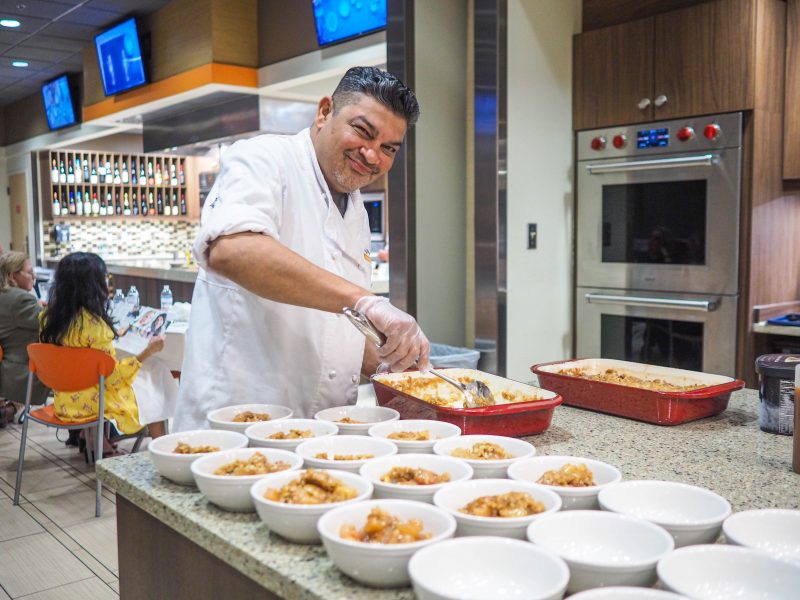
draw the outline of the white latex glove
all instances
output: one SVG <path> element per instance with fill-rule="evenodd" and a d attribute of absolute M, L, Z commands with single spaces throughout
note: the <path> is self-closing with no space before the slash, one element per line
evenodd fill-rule
<path fill-rule="evenodd" d="M 387 339 L 383 346 L 377 350 L 382 362 L 388 363 L 391 372 L 398 372 L 403 371 L 417 363 L 421 369 L 429 368 L 430 345 L 426 337 L 413 317 L 393 306 L 386 297 L 374 296 L 364 296 L 357 301 L 354 308 L 367 317 L 379 331 L 385 335 Z"/>

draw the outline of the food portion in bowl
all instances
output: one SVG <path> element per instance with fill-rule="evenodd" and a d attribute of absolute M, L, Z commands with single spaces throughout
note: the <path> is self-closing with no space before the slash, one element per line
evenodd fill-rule
<path fill-rule="evenodd" d="M 387 439 L 407 441 L 430 441 L 430 432 L 426 428 L 425 430 L 415 431 L 397 431 L 386 435 Z"/>
<path fill-rule="evenodd" d="M 250 423 L 267 421 L 271 420 L 271 415 L 267 413 L 258 413 L 251 411 L 247 410 L 237 414 L 233 417 L 232 421 L 238 423 Z"/>
<path fill-rule="evenodd" d="M 709 384 L 699 383 L 688 383 L 681 385 L 671 383 L 658 377 L 646 378 L 636 376 L 618 369 L 610 368 L 597 372 L 586 368 L 574 367 L 558 370 L 558 374 L 567 376 L 636 388 L 662 392 L 687 392 L 707 387 Z"/>
<path fill-rule="evenodd" d="M 460 512 L 474 516 L 508 518 L 523 517 L 541 513 L 545 511 L 545 506 L 528 493 L 517 491 L 512 491 L 503 494 L 488 496 L 480 496 L 459 509 Z"/>
<path fill-rule="evenodd" d="M 343 418 L 333 421 L 337 423 L 350 424 L 362 424 L 366 423 L 364 421 L 356 420 L 350 417 L 343 417 Z"/>
<path fill-rule="evenodd" d="M 323 460 L 346 461 L 355 461 L 375 458 L 375 455 L 371 453 L 353 454 L 339 454 L 327 452 L 321 452 L 314 455 L 314 458 Z"/>
<path fill-rule="evenodd" d="M 218 446 L 212 445 L 203 445 L 193 446 L 183 441 L 179 441 L 173 450 L 173 452 L 177 454 L 198 454 L 216 452 L 222 449 Z"/>
<path fill-rule="evenodd" d="M 271 462 L 268 458 L 259 452 L 255 452 L 252 456 L 247 459 L 237 459 L 229 463 L 222 465 L 214 470 L 213 475 L 230 476 L 244 476 L 268 474 L 286 470 L 290 468 L 289 464 L 279 460 Z"/>
<path fill-rule="evenodd" d="M 358 494 L 357 490 L 345 484 L 339 479 L 324 471 L 309 469 L 301 474 L 299 478 L 291 481 L 280 488 L 268 488 L 263 496 L 269 500 L 289 504 L 315 505 L 341 502 L 355 498 Z"/>
<path fill-rule="evenodd" d="M 490 442 L 483 441 L 474 443 L 471 448 L 455 448 L 450 454 L 452 457 L 476 460 L 501 460 L 515 458 L 515 456 L 509 453 L 501 445 Z"/>
<path fill-rule="evenodd" d="M 430 470 L 420 467 L 416 468 L 404 466 L 395 466 L 381 477 L 381 481 L 385 483 L 404 485 L 433 485 L 450 482 L 450 474 L 445 472 L 440 474 Z"/>
<path fill-rule="evenodd" d="M 597 485 L 594 479 L 593 473 L 585 463 L 581 463 L 577 465 L 570 463 L 566 463 L 560 469 L 545 471 L 536 481 L 536 483 L 553 486 L 566 487 L 588 487 Z"/>
<path fill-rule="evenodd" d="M 281 440 L 294 439 L 299 439 L 306 438 L 315 437 L 313 431 L 309 430 L 290 429 L 288 432 L 278 431 L 270 435 L 266 436 L 269 439 Z"/>
<path fill-rule="evenodd" d="M 354 524 L 343 524 L 340 530 L 340 536 L 344 539 L 358 542 L 384 544 L 396 544 L 416 542 L 431 539 L 431 533 L 425 531 L 423 522 L 419 519 L 412 518 L 405 521 L 385 511 L 379 507 L 374 507 L 370 512 L 362 529 L 358 530 Z"/>

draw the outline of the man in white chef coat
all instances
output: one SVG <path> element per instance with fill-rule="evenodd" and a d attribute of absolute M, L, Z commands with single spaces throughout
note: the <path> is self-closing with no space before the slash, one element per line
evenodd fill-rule
<path fill-rule="evenodd" d="M 292 136 L 265 135 L 235 143 L 222 157 L 220 174 L 205 203 L 193 253 L 201 267 L 195 286 L 174 427 L 176 431 L 208 427 L 205 414 L 214 408 L 243 403 L 274 403 L 291 407 L 296 417 L 308 417 L 325 407 L 355 403 L 360 373 L 373 374 L 381 361 L 398 372 L 415 364 L 428 365 L 429 343 L 413 318 L 371 292 L 370 231 L 359 189 L 385 174 L 391 167 L 409 126 L 415 123 L 420 112 L 415 94 L 394 76 L 375 67 L 354 67 L 347 72 L 332 95 L 321 98 L 312 127 Z M 379 351 L 340 313 L 347 305 L 363 312 L 388 339 Z"/>

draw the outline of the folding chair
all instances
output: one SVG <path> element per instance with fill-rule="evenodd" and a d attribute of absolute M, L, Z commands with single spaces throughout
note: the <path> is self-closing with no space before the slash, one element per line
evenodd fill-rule
<path fill-rule="evenodd" d="M 24 420 L 16 476 L 16 485 L 13 504 L 18 506 L 21 487 L 24 456 L 29 421 L 33 420 L 48 427 L 71 430 L 96 428 L 95 439 L 96 446 L 94 456 L 100 459 L 103 449 L 105 380 L 114 370 L 116 363 L 115 359 L 104 352 L 95 349 L 66 347 L 41 343 L 34 343 L 27 346 L 29 358 L 29 373 L 25 405 L 23 410 Z M 53 404 L 31 411 L 31 399 L 34 375 L 38 378 L 55 392 L 75 392 L 90 388 L 99 383 L 99 395 L 98 418 L 75 423 L 63 421 L 55 416 Z M 102 485 L 99 479 L 96 479 L 96 503 L 95 516 L 99 517 L 101 513 L 100 501 Z"/>

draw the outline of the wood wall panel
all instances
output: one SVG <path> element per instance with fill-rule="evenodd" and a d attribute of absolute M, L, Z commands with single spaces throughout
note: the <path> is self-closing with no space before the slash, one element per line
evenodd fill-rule
<path fill-rule="evenodd" d="M 208 63 L 212 62 L 212 23 L 211 12 L 212 0 L 174 0 L 149 17 L 146 25 L 151 37 L 151 56 L 150 81 L 158 81 Z"/>
<path fill-rule="evenodd" d="M 83 49 L 82 94 L 82 106 L 88 106 L 104 100 L 106 97 L 104 93 L 97 57 L 95 46 L 88 46 Z"/>
<path fill-rule="evenodd" d="M 800 114 L 800 0 L 787 0 L 787 45 L 785 67 L 786 86 L 785 91 L 784 140 L 783 175 L 784 179 L 800 179 Z"/>
<path fill-rule="evenodd" d="M 258 67 L 258 31 L 257 4 L 256 0 L 212 0 L 211 9 L 212 60 L 216 63 L 231 64 L 250 67 Z"/>
<path fill-rule="evenodd" d="M 39 92 L 23 98 L 4 107 L 5 135 L 4 145 L 9 145 L 39 135 L 48 133 L 49 131 L 41 95 Z"/>
<path fill-rule="evenodd" d="M 586 31 L 618 24 L 692 6 L 710 0 L 583 0 L 582 9 L 582 30 Z"/>
<path fill-rule="evenodd" d="M 319 49 L 314 21 L 312 1 L 258 0 L 258 66 L 264 66 L 308 53 Z"/>

